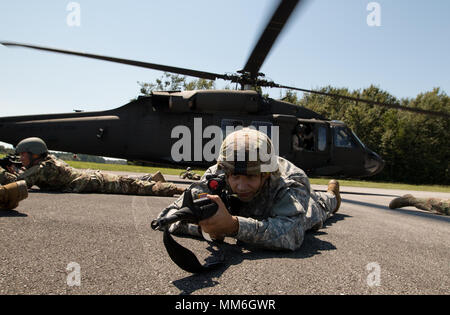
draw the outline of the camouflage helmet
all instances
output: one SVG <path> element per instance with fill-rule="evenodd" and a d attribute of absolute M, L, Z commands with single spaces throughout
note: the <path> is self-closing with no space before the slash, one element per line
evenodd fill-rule
<path fill-rule="evenodd" d="M 226 174 L 247 175 L 257 175 L 263 173 L 272 173 L 278 171 L 278 163 L 273 144 L 269 137 L 264 133 L 252 128 L 243 128 L 229 134 L 224 140 L 221 146 L 217 164 L 219 169 L 224 170 Z"/>
<path fill-rule="evenodd" d="M 48 153 L 48 149 L 45 142 L 41 139 L 36 137 L 32 137 L 24 139 L 17 144 L 16 149 L 16 154 L 19 154 L 24 152 L 28 152 L 34 154 L 40 155 L 46 153 Z"/>

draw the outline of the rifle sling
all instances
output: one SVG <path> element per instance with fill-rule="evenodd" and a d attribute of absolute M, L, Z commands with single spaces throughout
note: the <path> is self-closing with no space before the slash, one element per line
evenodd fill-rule
<path fill-rule="evenodd" d="M 174 263 L 178 265 L 182 269 L 191 273 L 201 273 L 210 271 L 214 270 L 223 265 L 224 260 L 222 254 L 222 257 L 211 262 L 206 263 L 202 266 L 201 264 L 193 252 L 176 242 L 168 231 L 169 230 L 165 228 L 163 236 L 163 241 L 168 254 Z"/>

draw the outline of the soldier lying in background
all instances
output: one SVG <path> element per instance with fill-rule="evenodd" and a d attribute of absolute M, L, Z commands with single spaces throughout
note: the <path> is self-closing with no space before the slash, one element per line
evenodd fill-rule
<path fill-rule="evenodd" d="M 389 205 L 389 208 L 393 209 L 405 207 L 409 206 L 413 206 L 419 209 L 439 214 L 446 215 L 450 214 L 450 199 L 426 198 L 416 198 L 409 194 L 396 198 L 391 201 Z"/>
<path fill-rule="evenodd" d="M 179 176 L 182 179 L 187 179 L 185 178 L 192 180 L 200 180 L 201 178 L 201 176 L 200 175 L 195 173 L 190 167 L 187 167 L 186 171 L 181 172 Z"/>
<path fill-rule="evenodd" d="M 142 180 L 125 176 L 112 175 L 96 171 L 79 170 L 71 167 L 63 161 L 48 153 L 47 147 L 45 143 L 42 139 L 33 137 L 22 140 L 16 147 L 16 154 L 20 154 L 20 159 L 25 169 L 23 172 L 14 174 L 8 172 L 4 172 L 0 179 L 11 181 L 25 180 L 28 187 L 35 185 L 45 191 L 55 191 L 75 193 L 100 193 L 157 196 L 171 196 L 182 193 L 184 189 L 178 187 L 172 183 L 168 183 L 164 181 Z M 156 176 L 164 179 L 160 173 Z"/>

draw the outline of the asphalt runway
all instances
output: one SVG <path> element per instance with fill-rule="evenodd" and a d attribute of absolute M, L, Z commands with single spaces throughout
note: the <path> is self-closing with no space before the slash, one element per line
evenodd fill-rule
<path fill-rule="evenodd" d="M 403 195 L 406 191 L 342 187 L 342 205 L 340 211 L 328 221 L 324 228 L 315 233 L 308 233 L 300 250 L 293 252 L 275 252 L 236 245 L 235 239 L 227 238 L 221 248 L 225 255 L 226 264 L 218 270 L 199 275 L 193 275 L 178 268 L 169 258 L 162 243 L 162 233 L 151 229 L 150 222 L 163 209 L 176 198 L 137 196 L 46 193 L 35 191 L 14 211 L 0 211 L 0 294 L 224 294 L 240 294 L 244 295 L 265 294 L 286 295 L 311 294 L 450 294 L 450 218 L 425 212 L 412 207 L 394 210 L 386 207 L 392 198 Z M 201 261 L 209 256 L 212 249 L 205 241 L 189 238 L 175 238 L 198 255 Z M 411 192 L 418 196 L 450 198 L 450 194 Z M 312 186 L 323 191 L 326 186 Z"/>

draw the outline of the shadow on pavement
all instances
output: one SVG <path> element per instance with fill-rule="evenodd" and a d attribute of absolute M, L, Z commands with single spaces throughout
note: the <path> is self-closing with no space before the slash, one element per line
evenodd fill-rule
<path fill-rule="evenodd" d="M 398 195 L 388 194 L 371 193 L 359 192 L 358 192 L 340 191 L 340 194 L 343 195 L 349 194 L 350 195 L 355 195 L 372 196 L 391 197 L 398 197 Z M 315 191 L 326 192 L 326 190 L 315 189 Z"/>
<path fill-rule="evenodd" d="M 411 215 L 424 218 L 436 220 L 444 222 L 450 223 L 450 217 L 448 216 L 443 215 L 424 211 L 419 209 L 415 210 L 403 209 L 405 208 L 391 209 L 387 207 L 385 209 L 386 211 L 390 211 L 402 213 L 404 214 Z M 411 208 L 415 209 L 413 208 L 415 207 L 410 207 Z"/>
<path fill-rule="evenodd" d="M 14 210 L 0 210 L 0 218 L 3 217 L 28 217 L 28 215 Z"/>
<path fill-rule="evenodd" d="M 342 203 L 346 203 L 363 206 L 371 208 L 376 208 L 385 210 L 388 209 L 387 205 L 385 206 L 373 203 L 359 201 L 355 200 L 347 199 L 342 198 Z"/>
<path fill-rule="evenodd" d="M 294 252 L 288 251 L 272 251 L 259 248 L 238 242 L 235 244 L 223 243 L 219 245 L 217 250 L 210 244 L 207 250 L 211 252 L 213 259 L 221 255 L 225 255 L 225 261 L 223 265 L 216 270 L 200 274 L 194 274 L 182 279 L 176 280 L 171 283 L 181 291 L 180 295 L 188 295 L 198 290 L 205 288 L 213 287 L 221 283 L 216 279 L 221 277 L 224 272 L 231 266 L 240 264 L 245 260 L 254 260 L 276 258 L 282 258 L 301 259 L 308 258 L 326 251 L 336 250 L 336 247 L 331 243 L 326 241 L 320 240 L 317 236 L 328 234 L 322 230 L 315 232 L 308 231 L 305 235 L 304 240 L 300 249 Z M 338 213 L 325 222 L 324 227 L 330 226 L 339 221 L 352 216 Z"/>

